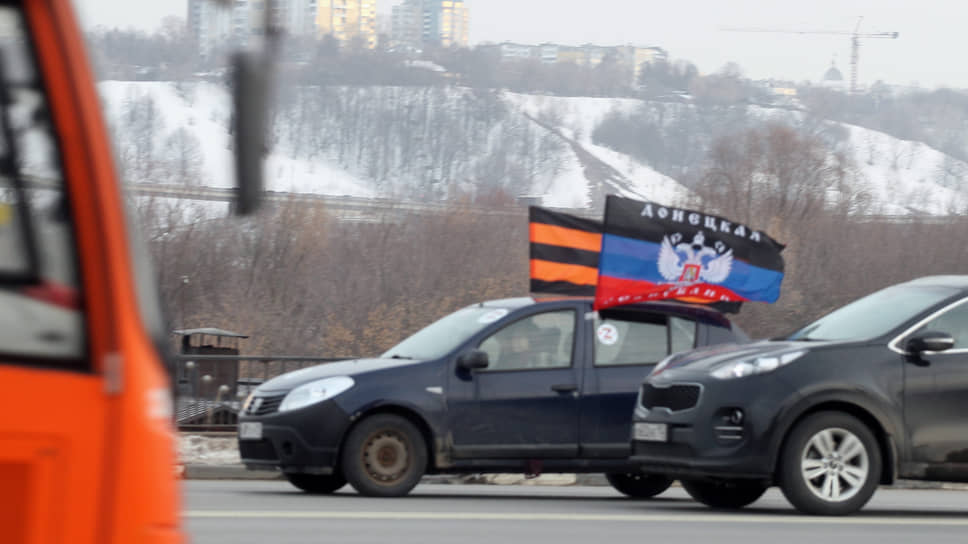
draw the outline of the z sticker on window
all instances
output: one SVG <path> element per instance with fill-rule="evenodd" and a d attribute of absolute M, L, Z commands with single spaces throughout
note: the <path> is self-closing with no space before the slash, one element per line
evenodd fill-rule
<path fill-rule="evenodd" d="M 495 309 L 484 314 L 479 317 L 478 322 L 483 324 L 495 322 L 509 313 L 507 309 Z"/>
<path fill-rule="evenodd" d="M 615 326 L 605 323 L 598 326 L 596 333 L 598 341 L 604 345 L 613 345 L 619 340 L 619 333 Z"/>

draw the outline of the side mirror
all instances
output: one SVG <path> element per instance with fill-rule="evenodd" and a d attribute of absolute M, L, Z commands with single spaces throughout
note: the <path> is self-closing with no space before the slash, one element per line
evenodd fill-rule
<path fill-rule="evenodd" d="M 470 371 L 487 368 L 489 365 L 489 360 L 486 352 L 479 350 L 474 350 L 458 356 L 457 363 L 458 368 L 464 369 Z"/>
<path fill-rule="evenodd" d="M 936 331 L 924 331 L 908 339 L 905 344 L 906 350 L 913 354 L 919 354 L 928 351 L 935 352 L 944 351 L 952 348 L 955 344 L 955 340 L 950 334 Z"/>

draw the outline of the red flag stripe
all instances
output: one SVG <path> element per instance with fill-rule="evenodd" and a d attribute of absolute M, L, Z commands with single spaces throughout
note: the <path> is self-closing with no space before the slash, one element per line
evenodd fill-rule
<path fill-rule="evenodd" d="M 649 281 L 621 279 L 608 276 L 599 276 L 595 304 L 595 310 L 603 309 L 619 305 L 640 302 L 670 299 L 675 299 L 683 301 L 704 303 L 715 302 L 744 302 L 749 300 L 728 289 L 710 284 L 701 284 L 685 287 L 677 287 L 671 283 L 657 284 Z"/>

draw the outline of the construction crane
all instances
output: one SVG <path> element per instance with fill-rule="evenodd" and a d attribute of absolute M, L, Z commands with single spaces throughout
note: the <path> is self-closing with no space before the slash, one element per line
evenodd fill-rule
<path fill-rule="evenodd" d="M 858 72 L 860 43 L 861 39 L 874 38 L 878 38 L 895 39 L 899 37 L 899 32 L 886 32 L 864 33 L 859 32 L 863 17 L 859 17 L 857 22 L 853 31 L 843 30 L 801 30 L 758 28 L 724 28 L 721 30 L 737 32 L 758 32 L 781 33 L 806 34 L 849 35 L 851 40 L 851 62 L 850 91 L 852 95 L 858 93 Z"/>

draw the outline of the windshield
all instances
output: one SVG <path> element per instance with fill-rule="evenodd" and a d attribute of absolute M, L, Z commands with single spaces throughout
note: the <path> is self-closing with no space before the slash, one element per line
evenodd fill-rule
<path fill-rule="evenodd" d="M 840 308 L 792 334 L 788 339 L 810 341 L 830 340 L 867 339 L 882 336 L 924 310 L 953 295 L 957 290 L 936 286 L 920 286 L 900 285 L 883 289 Z"/>
<path fill-rule="evenodd" d="M 434 359 L 442 356 L 455 348 L 487 325 L 502 318 L 510 312 L 506 309 L 501 308 L 474 306 L 459 310 L 427 326 L 398 344 L 386 352 L 381 356 L 387 358 Z"/>

